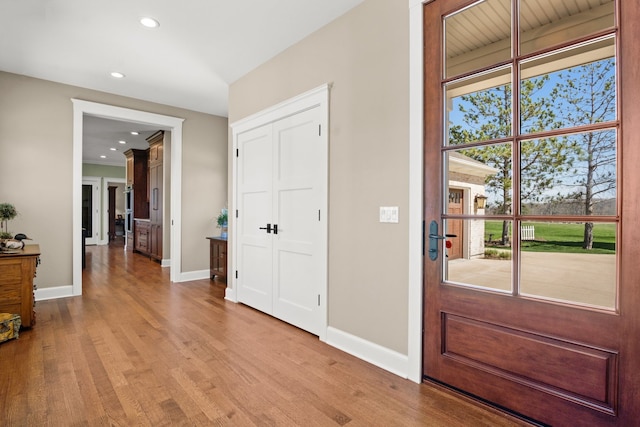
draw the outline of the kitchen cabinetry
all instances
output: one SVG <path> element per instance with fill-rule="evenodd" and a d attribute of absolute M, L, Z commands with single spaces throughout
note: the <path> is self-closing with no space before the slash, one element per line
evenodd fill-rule
<path fill-rule="evenodd" d="M 148 185 L 148 150 L 134 149 L 130 149 L 124 152 L 126 159 L 126 177 L 128 190 L 127 195 L 130 199 L 127 206 L 127 222 L 134 218 L 149 218 Z M 133 230 L 127 230 L 126 239 L 126 246 L 127 250 L 132 250 L 136 249 L 135 234 L 135 225 Z"/>
<path fill-rule="evenodd" d="M 134 235 L 135 233 L 134 242 L 134 250 L 145 255 L 149 255 L 150 226 L 149 220 L 144 220 L 136 219 L 134 226 Z"/>
<path fill-rule="evenodd" d="M 21 322 L 23 327 L 32 327 L 35 323 L 35 313 L 34 286 L 33 281 L 39 261 L 40 252 L 39 245 L 27 245 L 21 250 L 15 251 L 15 253 L 0 253 L 0 312 L 21 315 Z"/>
<path fill-rule="evenodd" d="M 127 185 L 131 186 L 133 190 L 133 214 L 134 218 L 149 218 L 148 187 L 148 150 L 131 149 L 123 152 L 127 159 Z M 132 175 L 132 180 L 130 181 L 130 175 Z"/>
<path fill-rule="evenodd" d="M 149 145 L 148 172 L 149 170 L 149 217 L 150 221 L 149 242 L 149 255 L 156 260 L 161 261 L 163 254 L 163 153 L 164 131 L 159 131 L 148 138 Z"/>

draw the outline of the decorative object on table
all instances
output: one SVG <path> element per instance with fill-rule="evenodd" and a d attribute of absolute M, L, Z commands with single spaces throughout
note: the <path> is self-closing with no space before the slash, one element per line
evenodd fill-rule
<path fill-rule="evenodd" d="M 217 227 L 222 229 L 221 230 L 221 238 L 222 238 L 226 239 L 228 235 L 228 209 L 226 208 L 222 208 L 220 213 L 217 217 Z"/>
<path fill-rule="evenodd" d="M 32 240 L 23 233 L 18 233 L 11 239 L 4 239 L 0 240 L 0 250 L 4 251 L 19 250 L 23 249 L 25 245 L 24 240 Z"/>
<path fill-rule="evenodd" d="M 9 239 L 14 236 L 8 231 L 8 221 L 16 217 L 18 213 L 16 209 L 12 204 L 8 203 L 0 203 L 0 239 Z"/>
<path fill-rule="evenodd" d="M 20 315 L 16 314 L 4 313 L 0 313 L 0 342 L 6 341 L 10 339 L 18 338 L 19 332 L 21 325 L 21 319 Z"/>

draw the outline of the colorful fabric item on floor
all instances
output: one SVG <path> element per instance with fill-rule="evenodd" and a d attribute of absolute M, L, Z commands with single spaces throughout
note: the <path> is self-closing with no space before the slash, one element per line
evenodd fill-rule
<path fill-rule="evenodd" d="M 14 338 L 18 338 L 21 321 L 20 315 L 14 314 L 4 313 L 0 313 L 0 343 Z"/>

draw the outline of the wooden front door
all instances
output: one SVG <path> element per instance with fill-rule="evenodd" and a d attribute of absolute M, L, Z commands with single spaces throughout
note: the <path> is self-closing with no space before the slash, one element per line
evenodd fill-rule
<path fill-rule="evenodd" d="M 639 33 L 640 4 L 628 1 L 483 0 L 435 0 L 424 4 L 425 136 L 425 222 L 439 227 L 426 244 L 439 248 L 424 260 L 424 376 L 532 419 L 551 425 L 592 426 L 635 426 L 640 418 L 640 288 L 635 267 L 640 256 L 640 229 L 636 223 L 640 213 L 639 134 L 640 65 L 634 42 Z M 483 163 L 493 171 L 483 182 L 475 182 L 488 198 L 486 207 L 468 212 L 453 211 L 448 202 L 450 180 L 449 161 L 450 157 Z M 462 263 L 443 256 L 444 240 L 436 237 L 458 220 L 465 226 L 470 251 L 479 255 Z M 535 240 L 522 240 L 520 230 L 524 226 L 535 228 Z"/>

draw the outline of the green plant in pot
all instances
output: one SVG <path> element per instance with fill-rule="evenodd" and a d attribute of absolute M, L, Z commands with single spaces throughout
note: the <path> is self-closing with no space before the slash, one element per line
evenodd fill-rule
<path fill-rule="evenodd" d="M 19 214 L 13 205 L 9 203 L 0 203 L 0 239 L 9 239 L 14 236 L 8 231 L 8 221 L 14 218 Z"/>
<path fill-rule="evenodd" d="M 217 227 L 222 229 L 221 230 L 221 237 L 226 239 L 228 235 L 227 231 L 228 225 L 228 209 L 226 208 L 222 208 L 220 213 L 217 217 L 216 222 L 217 220 Z"/>

